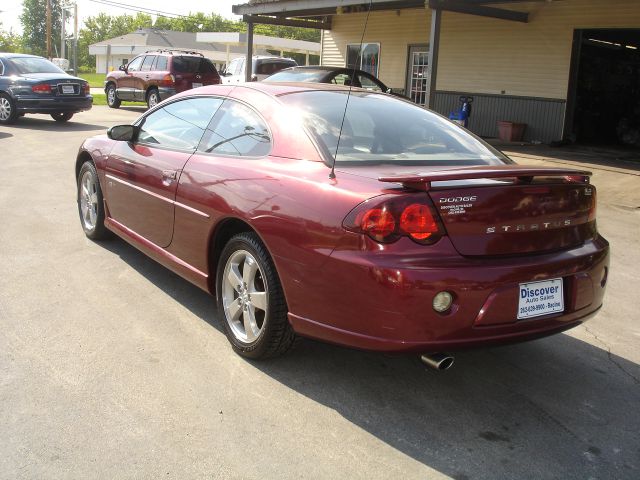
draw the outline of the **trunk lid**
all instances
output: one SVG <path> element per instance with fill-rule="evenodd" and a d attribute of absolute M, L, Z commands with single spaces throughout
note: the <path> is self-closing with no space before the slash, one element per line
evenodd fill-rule
<path fill-rule="evenodd" d="M 502 167 L 471 167 L 462 169 L 444 170 L 423 174 L 378 178 L 384 182 L 399 182 L 407 187 L 426 191 L 439 213 L 448 236 L 456 249 L 463 256 L 478 256 L 513 255 L 545 252 L 570 248 L 580 245 L 596 235 L 595 214 L 596 190 L 588 181 L 591 172 L 575 170 L 506 166 Z"/>

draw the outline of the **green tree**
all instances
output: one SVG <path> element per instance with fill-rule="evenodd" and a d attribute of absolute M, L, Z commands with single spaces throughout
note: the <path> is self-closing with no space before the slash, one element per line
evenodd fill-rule
<path fill-rule="evenodd" d="M 80 31 L 78 37 L 78 66 L 83 69 L 90 68 L 95 68 L 95 56 L 89 54 L 89 45 L 130 33 L 142 28 L 150 28 L 152 25 L 152 19 L 150 15 L 139 13 L 135 16 L 129 15 L 110 16 L 104 13 L 101 13 L 94 17 L 90 17 L 85 20 L 85 26 Z"/>
<path fill-rule="evenodd" d="M 23 28 L 22 42 L 25 52 L 37 55 L 46 56 L 46 4 L 47 0 L 23 0 L 23 12 L 20 16 L 20 20 Z M 51 35 L 52 53 L 55 57 L 56 47 L 59 43 L 61 27 L 61 0 L 49 0 L 51 4 L 52 31 Z"/>
<path fill-rule="evenodd" d="M 0 52 L 20 52 L 22 48 L 21 43 L 21 37 L 11 31 L 7 31 L 2 28 L 2 24 L 0 21 Z"/>

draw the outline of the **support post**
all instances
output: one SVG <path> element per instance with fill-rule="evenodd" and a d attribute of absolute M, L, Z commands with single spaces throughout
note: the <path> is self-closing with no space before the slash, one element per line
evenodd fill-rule
<path fill-rule="evenodd" d="M 428 68 L 428 76 L 426 98 L 426 106 L 430 109 L 434 107 L 436 89 L 437 75 L 437 67 L 439 54 L 440 36 L 442 13 L 442 9 L 431 9 L 431 24 Z"/>
<path fill-rule="evenodd" d="M 305 65 L 308 66 L 309 66 L 309 54 L 308 50 L 305 54 Z"/>
<path fill-rule="evenodd" d="M 247 54 L 245 66 L 245 81 L 247 82 L 251 81 L 252 73 L 253 75 L 252 68 L 253 46 L 253 40 L 254 24 L 251 22 L 247 22 Z"/>

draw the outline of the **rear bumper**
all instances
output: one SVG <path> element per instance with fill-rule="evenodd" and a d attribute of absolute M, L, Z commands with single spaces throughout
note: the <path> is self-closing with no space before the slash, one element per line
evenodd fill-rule
<path fill-rule="evenodd" d="M 162 87 L 158 87 L 158 89 L 159 95 L 161 100 L 164 100 L 176 94 L 177 93 L 175 89 L 173 88 Z"/>
<path fill-rule="evenodd" d="M 16 104 L 16 108 L 19 113 L 45 113 L 68 112 L 74 113 L 92 109 L 93 97 L 89 95 L 82 97 L 54 97 L 48 98 L 28 96 L 19 96 L 15 98 Z"/>
<path fill-rule="evenodd" d="M 298 301 L 295 292 L 291 301 L 289 319 L 295 331 L 301 335 L 343 345 L 370 350 L 394 352 L 428 352 L 454 350 L 525 341 L 561 332 L 579 324 L 595 314 L 602 305 L 606 284 L 603 280 L 609 267 L 609 247 L 605 238 L 600 237 L 578 248 L 558 253 L 525 257 L 495 259 L 473 259 L 460 257 L 444 237 L 438 245 L 438 254 L 430 258 L 412 256 L 412 245 L 407 244 L 408 253 L 404 255 L 381 255 L 368 251 L 336 250 L 320 269 L 319 281 L 311 285 L 305 280 L 305 290 L 317 291 L 303 303 Z M 519 283 L 553 278 L 563 278 L 564 312 L 517 321 Z M 455 299 L 453 307 L 445 314 L 436 313 L 432 307 L 433 296 L 443 290 L 453 293 Z"/>

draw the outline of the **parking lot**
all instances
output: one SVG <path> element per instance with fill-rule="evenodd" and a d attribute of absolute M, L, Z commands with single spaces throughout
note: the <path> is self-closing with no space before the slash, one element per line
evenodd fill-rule
<path fill-rule="evenodd" d="M 593 181 L 598 188 L 598 226 L 612 246 L 611 274 L 603 311 L 585 325 L 559 335 L 519 345 L 459 353 L 454 367 L 446 372 L 427 371 L 415 358 L 356 351 L 306 340 L 286 357 L 261 363 L 249 362 L 233 353 L 215 316 L 213 299 L 120 240 L 98 243 L 87 240 L 79 224 L 75 195 L 74 162 L 81 141 L 115 124 L 132 122 L 144 109 L 95 107 L 62 125 L 44 116 L 24 117 L 14 126 L 0 126 L 0 390 L 0 478 L 177 478 L 264 479 L 315 478 L 590 479 L 640 479 L 640 300 L 637 286 L 640 279 L 640 163 L 608 162 L 594 154 L 537 148 L 512 150 L 518 163 L 579 166 L 594 170 Z"/>

